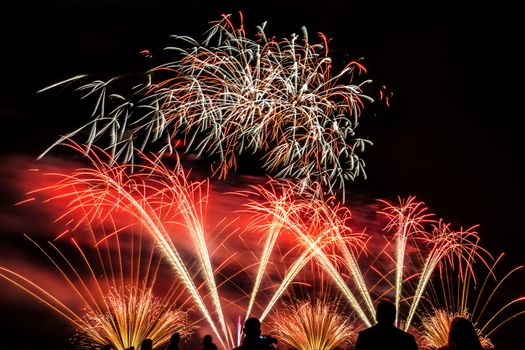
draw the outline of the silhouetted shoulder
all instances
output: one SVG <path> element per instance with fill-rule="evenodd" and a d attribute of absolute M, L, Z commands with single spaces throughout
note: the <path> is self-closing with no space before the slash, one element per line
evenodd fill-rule
<path fill-rule="evenodd" d="M 401 350 L 417 350 L 417 345 L 414 336 L 397 328 L 392 325 L 376 325 L 359 332 L 355 350 L 382 350 L 386 349 Z"/>

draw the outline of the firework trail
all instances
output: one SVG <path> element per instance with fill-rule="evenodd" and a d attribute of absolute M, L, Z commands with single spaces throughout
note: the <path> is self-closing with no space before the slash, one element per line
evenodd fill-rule
<path fill-rule="evenodd" d="M 54 198 L 69 199 L 69 208 L 59 219 L 68 217 L 75 213 L 80 214 L 83 219 L 73 222 L 73 228 L 65 231 L 61 236 L 65 235 L 75 229 L 83 222 L 100 222 L 115 221 L 123 213 L 132 217 L 151 234 L 160 250 L 174 269 L 192 296 L 193 300 L 222 344 L 233 343 L 226 327 L 214 274 L 204 237 L 203 220 L 207 203 L 207 182 L 189 182 L 181 166 L 177 165 L 174 170 L 169 170 L 159 162 L 143 157 L 146 164 L 140 169 L 136 165 L 135 172 L 131 174 L 129 165 L 117 165 L 107 153 L 95 151 L 88 152 L 79 145 L 71 143 L 70 147 L 81 154 L 91 163 L 91 167 L 78 169 L 71 174 L 52 174 L 60 179 L 56 184 L 39 190 L 58 193 Z M 215 309 L 214 313 L 210 312 L 199 289 L 172 238 L 173 233 L 168 228 L 168 223 L 173 223 L 184 229 L 188 232 L 194 244 L 200 265 L 200 270 Z M 222 334 L 213 318 L 215 312 Z M 117 234 L 117 230 L 109 235 Z"/>
<path fill-rule="evenodd" d="M 410 197 L 406 200 L 399 199 L 399 205 L 393 205 L 385 201 L 380 201 L 385 205 L 385 209 L 381 213 L 389 219 L 386 229 L 395 232 L 396 249 L 395 254 L 395 264 L 396 268 L 395 279 L 395 302 L 396 310 L 399 310 L 402 291 L 404 261 L 408 239 L 414 235 L 426 235 L 423 224 L 432 221 L 430 220 L 431 214 L 426 213 L 427 208 L 424 207 L 423 203 L 415 201 L 415 197 Z M 396 313 L 395 325 L 398 325 L 398 313 Z"/>
<path fill-rule="evenodd" d="M 418 277 L 418 283 L 410 305 L 410 309 L 407 317 L 405 321 L 405 331 L 409 327 L 420 301 L 434 271 L 438 264 L 447 260 L 451 263 L 456 257 L 461 264 L 463 262 L 468 263 L 469 261 L 466 257 L 476 254 L 478 239 L 477 234 L 471 230 L 451 230 L 450 224 L 446 224 L 439 220 L 437 225 L 433 225 L 431 236 L 423 239 L 430 251 L 423 262 L 421 271 Z M 473 268 L 467 264 L 467 268 Z"/>
<path fill-rule="evenodd" d="M 261 280 L 269 255 L 277 236 L 282 232 L 289 233 L 298 240 L 300 246 L 305 250 L 286 273 L 283 279 L 260 318 L 264 319 L 282 294 L 310 259 L 315 258 L 323 267 L 341 290 L 360 319 L 367 325 L 371 325 L 370 319 L 347 284 L 338 270 L 324 250 L 327 245 L 336 244 L 340 247 L 344 244 L 348 254 L 355 258 L 355 253 L 363 249 L 364 245 L 363 235 L 351 231 L 347 225 L 350 215 L 348 209 L 339 205 L 332 201 L 326 201 L 320 198 L 318 191 L 314 189 L 310 194 L 290 181 L 271 182 L 266 186 L 255 186 L 250 194 L 255 195 L 255 199 L 246 205 L 247 209 L 252 212 L 254 225 L 259 227 L 264 232 L 270 232 L 267 237 L 256 280 Z M 361 275 L 360 269 L 356 265 L 352 275 Z M 253 289 L 251 299 L 255 298 L 257 290 Z"/>
<path fill-rule="evenodd" d="M 189 323 L 187 313 L 173 307 L 181 295 L 175 283 L 161 293 L 161 297 L 156 296 L 159 292 L 157 277 L 161 263 L 161 259 L 155 259 L 153 246 L 148 247 L 139 235 L 138 243 L 131 241 L 139 248 L 139 252 L 126 252 L 118 236 L 93 247 L 93 254 L 89 254 L 72 238 L 74 252 L 70 256 L 80 257 L 81 263 L 76 263 L 54 244 L 49 243 L 51 250 L 47 251 L 35 242 L 31 240 L 49 260 L 66 283 L 62 288 L 69 288 L 80 304 L 80 312 L 75 310 L 61 301 L 59 296 L 33 282 L 28 278 L 10 269 L 0 267 L 0 277 L 16 286 L 55 311 L 74 325 L 85 346 L 105 346 L 109 344 L 118 350 L 123 350 L 133 346 L 138 347 L 145 338 L 152 339 L 156 346 L 163 346 L 174 332 L 178 332 L 184 337 L 192 333 L 194 326 Z"/>
<path fill-rule="evenodd" d="M 178 56 L 177 60 L 165 64 L 147 73 L 147 79 L 131 90 L 131 97 L 126 98 L 124 93 L 111 93 L 110 88 L 117 78 L 106 81 L 98 80 L 80 87 L 85 96 L 97 96 L 91 122 L 58 140 L 52 147 L 88 128 L 88 149 L 106 134 L 110 138 L 106 148 L 116 160 L 134 163 L 135 149 L 143 151 L 149 143 L 161 144 L 159 153 L 173 152 L 175 146 L 184 146 L 188 151 L 207 156 L 214 155 L 220 158 L 212 168 L 223 178 L 237 165 L 237 157 L 243 154 L 262 154 L 263 169 L 277 177 L 290 177 L 301 179 L 305 184 L 320 183 L 333 193 L 337 188 L 344 189 L 344 183 L 364 174 L 364 161 L 358 156 L 371 141 L 354 136 L 365 101 L 373 100 L 362 92 L 363 82 L 355 85 L 354 78 L 365 68 L 358 62 L 350 62 L 340 70 L 333 69 L 326 36 L 320 34 L 320 42 L 311 44 L 306 29 L 302 28 L 300 35 L 293 34 L 290 39 L 275 40 L 265 34 L 265 25 L 257 27 L 255 39 L 247 37 L 241 17 L 239 27 L 233 24 L 228 15 L 213 23 L 202 44 L 187 36 L 175 36 L 180 46 L 167 48 Z"/>
<path fill-rule="evenodd" d="M 224 347 L 230 347 L 234 344 L 234 334 L 226 324 L 219 295 L 219 287 L 214 281 L 219 269 L 213 269 L 204 231 L 204 220 L 208 197 L 208 182 L 190 182 L 179 164 L 171 171 L 155 160 L 143 159 L 146 165 L 135 165 L 133 174 L 129 172 L 131 165 L 115 165 L 108 154 L 92 150 L 89 154 L 80 146 L 72 144 L 72 148 L 87 158 L 91 164 L 90 168 L 77 169 L 71 174 L 54 174 L 59 180 L 55 184 L 39 190 L 54 193 L 53 198 L 67 200 L 69 207 L 60 219 L 69 218 L 75 213 L 80 213 L 82 220 L 70 221 L 72 228 L 58 237 L 66 235 L 84 222 L 114 222 L 124 214 L 133 217 L 155 240 L 163 255 L 173 266 L 201 312 Z M 268 208 L 265 215 L 271 220 L 271 224 L 258 227 L 268 233 L 268 241 L 264 250 L 247 311 L 249 316 L 260 287 L 260 283 L 278 236 L 283 230 L 297 237 L 296 247 L 303 249 L 302 253 L 295 258 L 265 308 L 261 318 L 265 317 L 305 265 L 315 256 L 319 255 L 332 270 L 336 269 L 322 250 L 327 244 L 343 239 L 354 249 L 361 249 L 362 242 L 359 234 L 353 234 L 343 227 L 347 212 L 339 207 L 331 208 L 327 203 L 312 196 L 296 202 L 280 199 L 276 193 L 273 198 L 288 206 L 289 213 L 276 215 L 275 208 Z M 192 239 L 199 264 L 199 272 L 207 289 L 215 311 L 210 312 L 206 302 L 180 252 L 180 247 L 172 240 L 180 233 L 180 227 L 187 231 Z M 287 181 L 289 194 L 296 196 L 297 188 Z M 118 234 L 119 230 L 115 230 L 99 241 Z M 349 288 L 344 285 L 343 290 L 353 298 Z M 229 265 L 226 260 L 221 266 Z M 310 217 L 304 222 L 303 216 Z M 225 283 L 231 281 L 230 276 Z M 245 265 L 242 270 L 250 267 Z"/>
<path fill-rule="evenodd" d="M 472 255 L 469 260 L 470 265 L 480 263 L 475 270 L 459 266 L 455 268 L 445 265 L 442 269 L 437 283 L 431 283 L 426 293 L 428 302 L 422 306 L 428 308 L 425 312 L 426 316 L 421 320 L 421 331 L 424 342 L 435 349 L 446 344 L 448 331 L 451 319 L 456 316 L 464 317 L 470 320 L 474 325 L 484 348 L 494 348 L 489 338 L 497 330 L 509 321 L 525 313 L 521 308 L 511 312 L 508 311 L 519 303 L 523 306 L 524 297 L 515 298 L 498 308 L 494 308 L 493 298 L 508 279 L 524 267 L 518 266 L 512 269 L 500 278 L 496 275 L 496 271 L 504 255 L 502 254 L 489 265 L 487 260 L 491 258 L 489 254 L 485 260 L 479 261 L 478 256 Z M 492 314 L 487 314 L 487 310 L 494 310 Z"/>
<path fill-rule="evenodd" d="M 226 323 L 216 278 L 221 267 L 214 269 L 204 227 L 209 187 L 206 181 L 190 181 L 178 162 L 172 171 L 156 159 L 150 160 L 143 156 L 144 165 L 134 165 L 134 172 L 130 172 L 131 165 L 117 165 L 109 154 L 94 149 L 89 152 L 74 143 L 72 148 L 91 162 L 91 167 L 76 170 L 71 174 L 54 174 L 60 181 L 39 191 L 54 192 L 53 198 L 66 200 L 69 206 L 61 218 L 68 218 L 79 212 L 81 220 L 70 220 L 71 229 L 63 233 L 61 237 L 77 229 L 84 222 L 117 222 L 124 214 L 136 219 L 139 226 L 151 234 L 163 255 L 175 269 L 196 306 L 225 348 L 235 344 L 235 336 Z M 256 304 L 262 311 L 260 319 L 267 317 L 278 301 L 308 263 L 315 261 L 330 278 L 360 321 L 367 327 L 375 322 L 373 301 L 377 296 L 372 294 L 377 285 L 368 286 L 359 259 L 366 246 L 365 235 L 353 232 L 348 225 L 351 220 L 350 210 L 339 204 L 334 197 L 323 198 L 321 186 L 305 187 L 299 182 L 270 180 L 267 184 L 253 187 L 240 193 L 249 199 L 243 208 L 250 213 L 250 229 L 262 233 L 263 247 L 255 265 L 240 265 L 241 271 L 234 271 L 234 275 L 257 268 L 251 292 L 245 294 L 248 306 L 243 311 L 249 316 Z M 394 268 L 380 277 L 392 286 L 383 295 L 392 291 L 399 294 L 399 304 L 408 305 L 408 312 L 403 327 L 408 330 L 435 269 L 442 264 L 456 262 L 471 270 L 470 256 L 477 255 L 477 234 L 471 230 L 452 230 L 447 223 L 431 220 L 423 204 L 410 197 L 395 204 L 384 202 L 385 207 L 378 212 L 387 218 L 386 230 L 392 237 L 377 256 L 383 254 L 394 264 Z M 275 249 L 280 250 L 279 239 L 284 234 L 288 243 L 292 237 L 293 247 L 285 253 L 291 264 L 281 271 L 283 277 L 269 289 L 264 289 L 265 297 L 269 297 L 269 302 L 264 305 L 256 301 L 271 258 L 275 258 Z M 193 274 L 181 254 L 176 239 L 183 233 L 189 234 L 197 257 L 198 273 Z M 113 231 L 97 241 L 101 242 L 119 234 L 123 224 L 118 223 Z M 195 280 L 198 274 L 207 293 L 203 294 Z M 229 303 L 240 308 L 241 298 Z M 389 246 L 395 246 L 393 254 L 388 251 Z M 228 261 L 221 261 L 220 266 L 228 266 Z M 372 266 L 371 271 L 379 272 L 379 268 Z M 237 237 L 239 229 L 229 235 Z M 224 283 L 236 282 L 228 277 Z M 390 275 L 394 276 L 394 282 L 388 281 Z M 410 295 L 405 294 L 409 288 L 413 288 Z M 407 266 L 415 271 L 407 272 Z"/>
<path fill-rule="evenodd" d="M 287 304 L 283 307 L 278 309 L 272 314 L 271 327 L 272 331 L 278 338 L 281 342 L 291 348 L 301 350 L 329 350 L 337 348 L 342 348 L 342 345 L 349 340 L 354 333 L 354 326 L 337 311 L 337 304 L 322 300 L 318 300 L 313 303 L 309 301 L 297 301 L 291 304 Z"/>

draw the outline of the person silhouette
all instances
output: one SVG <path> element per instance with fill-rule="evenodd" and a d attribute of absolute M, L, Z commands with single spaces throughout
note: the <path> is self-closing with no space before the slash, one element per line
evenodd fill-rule
<path fill-rule="evenodd" d="M 395 305 L 390 301 L 383 299 L 378 304 L 376 308 L 376 314 L 377 324 L 371 327 L 359 332 L 355 348 L 355 350 L 385 350 L 389 349 L 394 350 L 417 350 L 418 348 L 414 336 L 394 326 L 396 311 Z"/>
<path fill-rule="evenodd" d="M 448 337 L 448 344 L 445 346 L 438 349 L 440 350 L 483 350 L 481 343 L 473 325 L 469 320 L 463 317 L 456 317 L 451 321 L 450 325 Z"/>
<path fill-rule="evenodd" d="M 203 345 L 202 350 L 217 350 L 217 346 L 213 343 L 211 335 L 208 334 L 203 337 Z"/>
<path fill-rule="evenodd" d="M 260 336 L 261 334 L 261 324 L 259 320 L 255 317 L 251 317 L 245 321 L 243 329 L 244 337 L 240 346 L 233 349 L 236 350 L 266 350 L 271 349 L 270 345 L 263 341 Z"/>
<path fill-rule="evenodd" d="M 140 350 L 153 350 L 153 343 L 152 339 L 144 339 L 141 344 L 140 346 Z"/>
<path fill-rule="evenodd" d="M 167 348 L 167 350 L 179 350 L 180 335 L 178 332 L 174 332 L 176 333 L 173 333 L 170 339 L 170 342 Z"/>

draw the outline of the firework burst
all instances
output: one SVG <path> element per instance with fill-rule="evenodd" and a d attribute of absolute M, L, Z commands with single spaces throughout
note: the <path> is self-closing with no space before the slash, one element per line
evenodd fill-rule
<path fill-rule="evenodd" d="M 52 249 L 47 251 L 35 242 L 31 240 L 47 257 L 64 281 L 62 289 L 70 291 L 77 301 L 77 307 L 63 302 L 57 292 L 50 291 L 40 286 L 28 278 L 10 269 L 0 267 L 0 277 L 18 287 L 65 318 L 76 328 L 82 343 L 87 346 L 103 346 L 110 345 L 117 350 L 123 350 L 132 346 L 137 347 L 147 338 L 152 339 L 156 347 L 166 344 L 173 332 L 178 332 L 184 337 L 192 333 L 194 326 L 189 322 L 187 313 L 174 306 L 182 294 L 175 283 L 166 289 L 158 288 L 157 277 L 161 263 L 160 259 L 154 259 L 153 250 L 140 240 L 138 244 L 140 252 L 128 254 L 123 248 L 123 242 L 115 237 L 94 247 L 92 254 L 81 247 L 76 241 L 72 239 L 74 250 L 72 256 L 81 258 L 82 264 L 76 263 L 54 244 L 49 243 Z"/>
<path fill-rule="evenodd" d="M 278 177 L 291 177 L 301 179 L 306 183 L 321 183 L 331 192 L 344 187 L 344 183 L 364 173 L 364 161 L 358 156 L 370 142 L 354 136 L 365 101 L 372 101 L 362 90 L 363 83 L 355 84 L 354 79 L 365 68 L 358 62 L 350 62 L 337 72 L 329 55 L 328 39 L 321 34 L 319 43 L 311 44 L 306 29 L 302 28 L 300 35 L 293 34 L 289 39 L 276 40 L 265 34 L 265 25 L 258 27 L 255 39 L 247 37 L 242 21 L 238 27 L 233 24 L 228 14 L 221 20 L 213 23 L 203 44 L 185 36 L 175 36 L 181 46 L 166 48 L 177 53 L 179 58 L 154 69 L 147 74 L 147 81 L 132 89 L 131 98 L 108 90 L 116 78 L 105 81 L 95 81 L 78 88 L 87 96 L 98 95 L 91 122 L 60 139 L 55 145 L 89 128 L 88 148 L 104 135 L 109 135 L 107 148 L 115 159 L 133 163 L 136 148 L 143 151 L 149 143 L 160 143 L 160 153 L 173 152 L 176 145 L 182 145 L 189 151 L 202 155 L 216 155 L 219 159 L 214 168 L 220 177 L 226 177 L 227 173 L 237 165 L 237 157 L 243 154 L 262 153 L 263 169 Z M 157 82 L 152 82 L 156 77 L 163 77 Z"/>
<path fill-rule="evenodd" d="M 473 270 L 458 265 L 455 269 L 446 265 L 442 267 L 437 282 L 433 282 L 427 290 L 427 301 L 422 307 L 428 309 L 424 312 L 426 316 L 421 321 L 421 333 L 424 344 L 432 349 L 436 349 L 446 344 L 450 321 L 457 316 L 469 319 L 474 325 L 484 348 L 493 348 L 490 338 L 501 327 L 512 319 L 525 313 L 523 307 L 524 297 L 515 298 L 500 307 L 493 306 L 493 298 L 508 279 L 519 271 L 523 269 L 523 266 L 515 267 L 499 278 L 496 273 L 504 255 L 502 254 L 488 266 L 486 261 L 492 257 L 489 257 Z M 476 255 L 469 258 L 471 264 L 476 264 Z"/>
<path fill-rule="evenodd" d="M 347 342 L 354 333 L 354 328 L 350 321 L 339 313 L 337 307 L 337 303 L 333 303 L 326 301 L 317 300 L 313 303 L 309 301 L 299 301 L 290 304 L 286 304 L 282 307 L 278 308 L 271 317 L 271 329 L 281 342 L 290 348 L 301 350 L 330 350 L 340 347 Z"/>
<path fill-rule="evenodd" d="M 105 309 L 101 310 L 90 308 L 82 317 L 83 327 L 79 330 L 84 337 L 99 345 L 112 344 L 117 350 L 126 349 L 130 347 L 140 345 L 144 339 L 151 339 L 157 349 L 168 342 L 171 335 L 177 331 L 183 337 L 189 335 L 189 324 L 186 312 L 179 310 L 169 310 L 169 306 L 164 303 L 165 301 L 153 295 L 152 289 L 141 290 L 134 287 L 128 287 L 124 291 L 112 289 L 106 296 L 104 300 Z"/>
<path fill-rule="evenodd" d="M 422 346 L 427 349 L 438 349 L 447 345 L 450 326 L 452 320 L 457 317 L 463 317 L 472 320 L 471 316 L 467 311 L 462 311 L 454 313 L 446 311 L 447 310 L 434 309 L 432 316 L 424 317 L 421 321 L 420 329 L 421 335 Z M 488 337 L 484 336 L 479 328 L 475 328 L 477 334 L 484 349 L 492 349 L 494 346 Z"/>

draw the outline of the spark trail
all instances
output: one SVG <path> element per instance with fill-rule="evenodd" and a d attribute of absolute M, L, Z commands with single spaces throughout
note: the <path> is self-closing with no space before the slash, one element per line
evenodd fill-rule
<path fill-rule="evenodd" d="M 414 197 L 410 197 L 406 200 L 399 199 L 399 205 L 393 205 L 385 201 L 380 201 L 385 205 L 385 209 L 381 213 L 389 219 L 386 229 L 394 232 L 396 244 L 395 261 L 396 270 L 395 275 L 395 302 L 396 310 L 399 310 L 400 306 L 403 280 L 403 273 L 405 262 L 405 257 L 408 239 L 412 236 L 417 235 L 422 236 L 426 235 L 423 225 L 432 221 L 430 218 L 431 214 L 426 213 L 427 209 L 422 202 L 416 202 Z M 396 313 L 395 325 L 397 326 L 399 313 Z"/>

